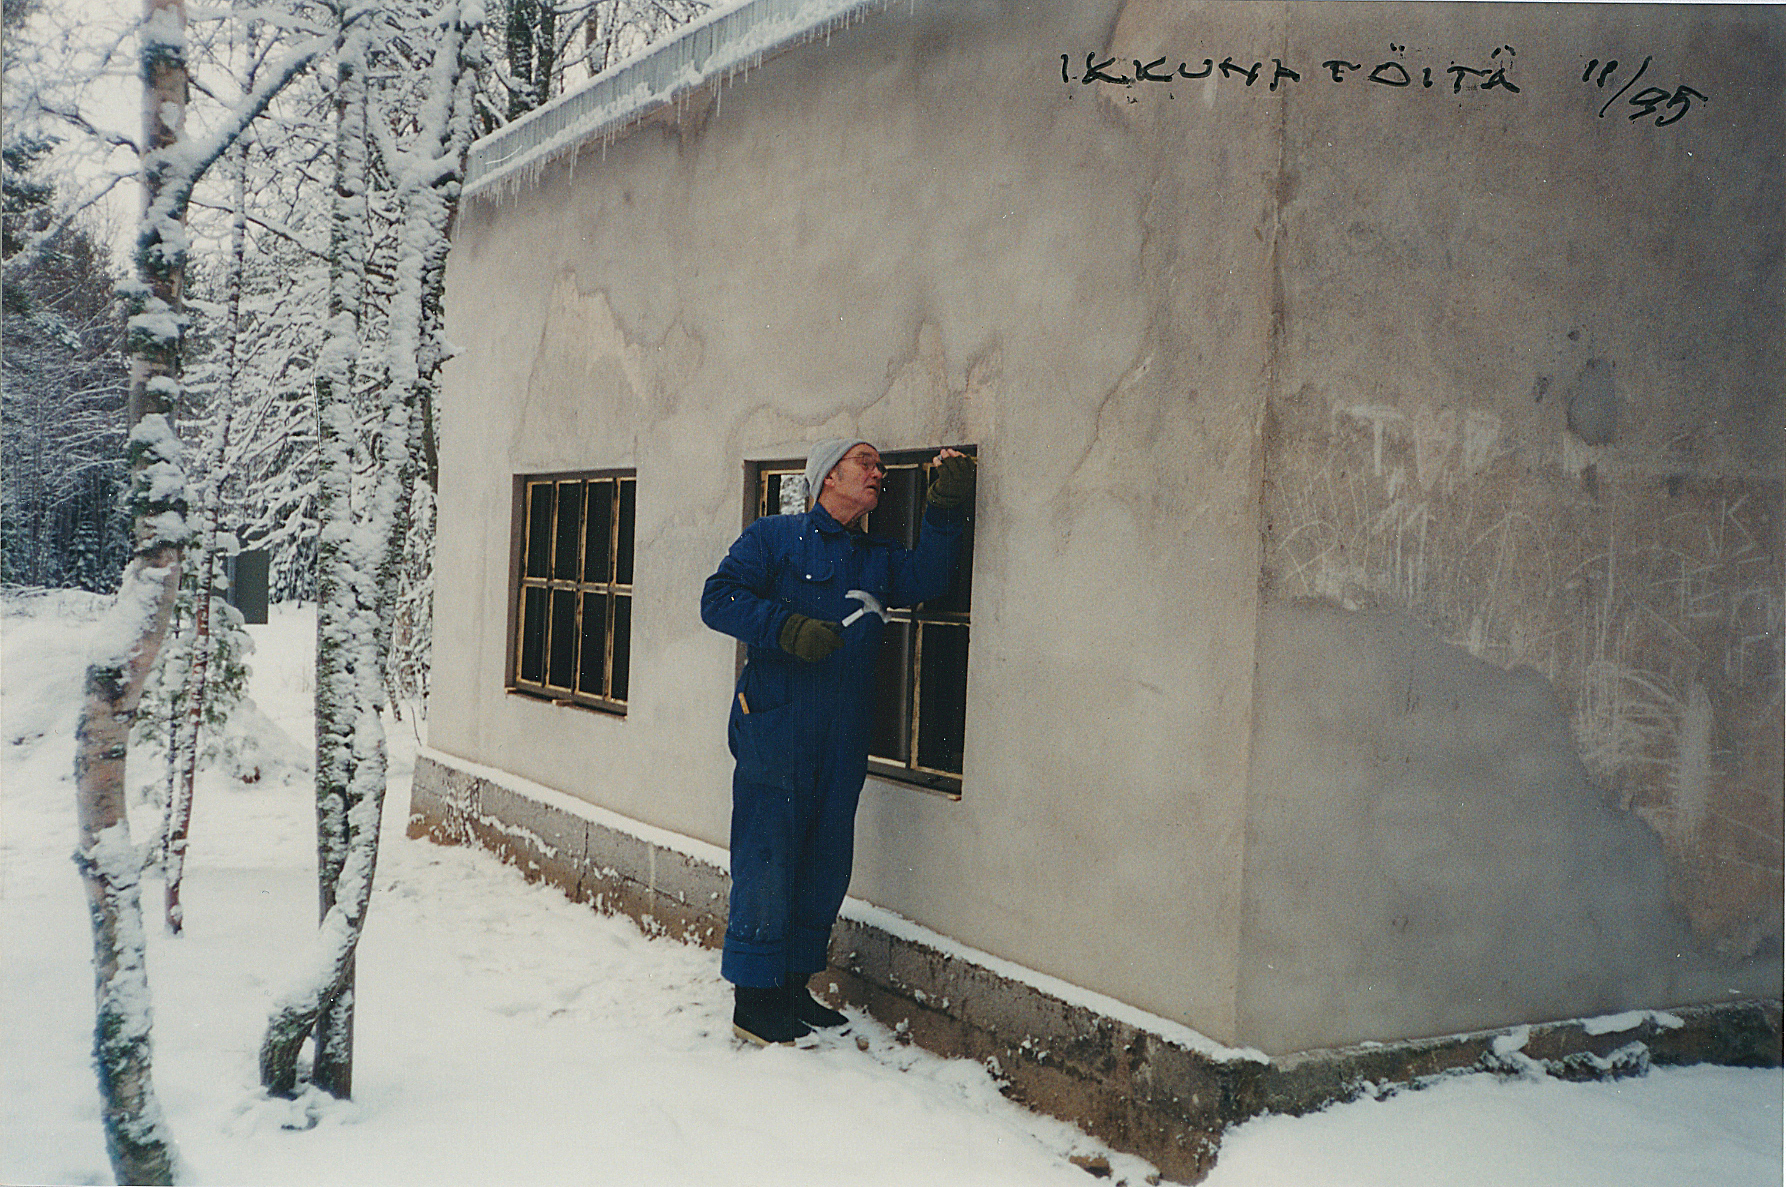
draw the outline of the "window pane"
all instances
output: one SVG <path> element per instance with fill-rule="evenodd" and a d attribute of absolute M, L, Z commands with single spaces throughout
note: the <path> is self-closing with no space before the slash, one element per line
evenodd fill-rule
<path fill-rule="evenodd" d="M 573 687 L 576 634 L 577 593 L 573 590 L 556 589 L 552 591 L 549 654 L 549 685 L 567 690 Z"/>
<path fill-rule="evenodd" d="M 612 480 L 599 480 L 588 483 L 588 501 L 586 525 L 584 562 L 582 580 L 587 583 L 607 583 L 610 579 L 610 573 L 613 485 Z"/>
<path fill-rule="evenodd" d="M 619 516 L 616 550 L 615 582 L 624 585 L 631 585 L 633 580 L 633 557 L 634 519 L 636 496 L 636 482 L 631 479 L 622 479 L 619 483 Z"/>
<path fill-rule="evenodd" d="M 876 699 L 869 753 L 891 762 L 906 765 L 910 752 L 910 657 L 914 627 L 908 622 L 891 622 L 885 625 L 875 678 Z"/>
<path fill-rule="evenodd" d="M 949 592 L 942 597 L 933 599 L 923 604 L 926 614 L 945 613 L 968 614 L 971 610 L 972 564 L 974 527 L 971 511 L 965 518 L 956 554 L 957 563 Z"/>
<path fill-rule="evenodd" d="M 922 626 L 918 705 L 919 718 L 917 766 L 959 775 L 962 770 L 967 662 L 968 628 L 956 625 L 927 623 Z"/>
<path fill-rule="evenodd" d="M 607 595 L 600 593 L 586 593 L 582 595 L 582 613 L 578 692 L 594 696 L 606 696 L 605 677 L 607 645 Z"/>
<path fill-rule="evenodd" d="M 612 672 L 610 696 L 614 699 L 623 701 L 627 699 L 629 690 L 630 647 L 630 615 L 632 600 L 630 596 L 617 594 L 613 598 L 613 621 Z"/>
<path fill-rule="evenodd" d="M 801 514 L 807 509 L 806 482 L 803 472 L 771 476 L 769 480 L 774 497 L 766 514 Z"/>
<path fill-rule="evenodd" d="M 916 466 L 896 466 L 885 476 L 881 499 L 875 510 L 868 518 L 868 530 L 875 536 L 892 540 L 907 548 L 915 545 L 917 525 L 922 514 L 926 485 L 922 471 Z"/>
<path fill-rule="evenodd" d="M 544 578 L 549 575 L 553 502 L 552 483 L 529 483 L 527 487 L 527 511 L 528 519 L 525 544 L 526 556 L 524 571 L 528 577 Z"/>
<path fill-rule="evenodd" d="M 579 563 L 579 538 L 581 534 L 583 482 L 567 481 L 557 484 L 557 519 L 555 535 L 556 543 L 552 572 L 554 578 L 560 580 L 576 580 Z"/>
<path fill-rule="evenodd" d="M 546 590 L 535 587 L 523 589 L 522 628 L 518 661 L 519 680 L 535 683 L 543 681 L 546 628 Z"/>

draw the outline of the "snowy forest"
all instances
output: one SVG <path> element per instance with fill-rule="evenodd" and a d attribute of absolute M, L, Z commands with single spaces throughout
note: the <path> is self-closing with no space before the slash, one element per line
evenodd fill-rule
<path fill-rule="evenodd" d="M 9 587 L 67 588 L 117 595 L 89 665 L 75 761 L 82 870 L 96 943 L 96 1054 L 109 1150 L 120 1182 L 168 1182 L 172 1173 L 152 1080 L 140 886 L 146 868 L 166 882 L 165 926 L 181 930 L 180 889 L 196 765 L 221 753 L 215 737 L 242 693 L 243 616 L 221 596 L 228 559 L 249 548 L 266 555 L 271 599 L 317 604 L 315 765 L 321 919 L 315 970 L 279 1002 L 261 1049 L 264 1087 L 287 1096 L 298 1089 L 300 1047 L 314 1043 L 308 1080 L 341 1098 L 351 1094 L 354 955 L 370 895 L 387 769 L 383 720 L 422 711 L 429 666 L 436 376 L 450 349 L 440 334 L 447 237 L 471 140 L 541 105 L 708 9 L 700 0 L 515 0 L 487 11 L 481 0 L 243 4 L 198 9 L 178 0 L 149 0 L 135 17 L 29 0 L 6 0 L 4 12 L 4 481 L 0 579 Z M 157 835 L 132 840 L 123 771 L 130 750 L 166 756 Z M 125 84 L 141 89 L 141 127 L 109 127 L 105 95 Z M 141 188 L 140 218 L 120 220 L 114 197 Z"/>

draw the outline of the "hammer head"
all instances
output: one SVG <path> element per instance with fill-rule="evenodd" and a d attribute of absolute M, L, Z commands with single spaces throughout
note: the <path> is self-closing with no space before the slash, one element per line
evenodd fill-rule
<path fill-rule="evenodd" d="M 860 609 L 853 612 L 844 620 L 843 625 L 847 625 L 866 613 L 873 613 L 884 621 L 888 621 L 888 614 L 881 602 L 871 593 L 858 589 L 853 589 L 846 592 L 846 598 L 857 600 L 862 604 Z"/>

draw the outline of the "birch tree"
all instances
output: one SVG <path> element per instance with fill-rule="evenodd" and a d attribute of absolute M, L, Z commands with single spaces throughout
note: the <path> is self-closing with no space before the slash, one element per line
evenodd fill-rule
<path fill-rule="evenodd" d="M 581 66 L 586 76 L 593 77 L 711 9 L 708 0 L 532 0 L 505 0 L 502 11 L 504 52 L 494 71 L 496 88 L 506 92 L 506 104 L 493 104 L 510 121 L 546 103 L 575 83 L 574 67 Z"/>
<path fill-rule="evenodd" d="M 135 276 L 119 288 L 127 304 L 129 463 L 133 550 L 113 609 L 97 634 L 86 677 L 74 766 L 79 834 L 76 861 L 84 878 L 95 945 L 96 1059 L 108 1152 L 121 1183 L 169 1183 L 172 1176 L 171 1144 L 152 1084 L 151 1017 L 140 900 L 141 858 L 131 839 L 124 793 L 130 723 L 163 639 L 179 586 L 183 550 L 188 540 L 186 481 L 172 418 L 179 394 L 179 360 L 186 324 L 183 295 L 188 250 L 185 219 L 194 188 L 206 170 L 324 45 L 303 46 L 202 141 L 183 135 L 189 86 L 184 0 L 146 0 L 139 57 L 144 85 L 141 151 L 144 206 L 135 252 Z"/>
<path fill-rule="evenodd" d="M 185 649 L 184 673 L 169 673 L 182 687 L 182 696 L 170 699 L 169 781 L 167 804 L 160 845 L 166 927 L 176 935 L 184 930 L 182 890 L 185 859 L 189 843 L 199 748 L 199 735 L 206 718 L 214 646 L 212 623 L 223 601 L 218 595 L 218 504 L 221 481 L 221 462 L 229 429 L 230 411 L 225 405 L 220 424 L 216 426 L 199 490 L 198 524 L 192 540 L 196 570 L 192 584 L 191 637 Z"/>
<path fill-rule="evenodd" d="M 420 402 L 441 359 L 438 324 L 448 225 L 463 175 L 483 20 L 479 0 L 450 0 L 433 19 L 441 35 L 433 54 L 429 90 L 411 146 L 399 149 L 384 112 L 373 115 L 367 73 L 373 22 L 355 24 L 356 14 L 343 10 L 344 43 L 336 81 L 336 185 L 330 253 L 330 302 L 327 337 L 316 370 L 319 457 L 316 712 L 316 782 L 321 923 L 314 958 L 303 980 L 276 1006 L 261 1047 L 261 1079 L 268 1092 L 288 1096 L 296 1091 L 298 1053 L 307 1036 L 314 1040 L 311 1084 L 339 1098 L 352 1093 L 355 958 L 373 885 L 386 780 L 386 741 L 381 717 L 397 554 L 402 540 Z M 362 356 L 366 188 L 373 164 L 365 154 L 376 144 L 386 173 L 395 174 L 402 213 L 394 298 L 386 320 L 387 349 L 379 360 Z M 360 366 L 379 377 L 376 414 L 367 433 L 360 434 L 351 385 Z"/>
<path fill-rule="evenodd" d="M 178 935 L 184 927 L 183 876 L 189 838 L 199 752 L 199 733 L 205 719 L 213 648 L 211 627 L 216 597 L 219 505 L 234 406 L 240 329 L 241 282 L 246 248 L 245 217 L 248 137 L 246 129 L 228 149 L 233 187 L 231 238 L 225 285 L 225 317 L 222 331 L 223 357 L 213 403 L 217 410 L 199 491 L 199 524 L 195 539 L 197 571 L 193 584 L 191 644 L 186 652 L 183 704 L 170 705 L 168 797 L 161 841 L 165 923 L 171 932 Z M 259 64 L 254 47 L 255 29 L 248 25 L 247 90 L 251 92 Z"/>
<path fill-rule="evenodd" d="M 388 336 L 386 369 L 392 389 L 380 437 L 383 455 L 402 464 L 385 466 L 379 498 L 384 527 L 378 575 L 380 639 L 386 689 L 415 689 L 413 637 L 404 659 L 407 673 L 391 671 L 396 630 L 401 626 L 414 634 L 429 633 L 428 577 L 431 572 L 433 493 L 437 479 L 433 430 L 439 371 L 449 354 L 444 337 L 444 296 L 450 225 L 457 206 L 476 118 L 478 78 L 488 59 L 482 35 L 482 4 L 450 6 L 442 15 L 441 44 L 436 53 L 414 143 L 405 151 L 388 139 L 380 142 L 388 172 L 399 179 L 397 194 L 402 221 Z"/>
<path fill-rule="evenodd" d="M 116 602 L 95 647 L 87 673 L 75 763 L 79 840 L 76 859 L 84 877 L 95 946 L 96 1002 L 95 1054 L 108 1152 L 120 1183 L 172 1183 L 171 1145 L 151 1077 L 151 1021 L 140 900 L 140 860 L 131 838 L 123 788 L 129 725 L 162 639 L 179 584 L 182 545 L 186 542 L 185 487 L 177 441 L 169 423 L 182 329 L 183 227 L 160 200 L 183 125 L 188 84 L 184 47 L 185 17 L 181 0 L 147 0 L 141 55 L 144 84 L 143 171 L 146 211 L 138 243 L 136 280 L 126 291 L 130 306 L 130 501 L 133 523 L 133 553 Z"/>
<path fill-rule="evenodd" d="M 678 28 L 703 15 L 714 6 L 708 0 L 584 0 L 565 9 L 561 25 L 565 32 L 564 50 L 558 56 L 569 59 L 569 38 L 580 31 L 584 43 L 581 58 L 590 76 L 598 74 Z"/>

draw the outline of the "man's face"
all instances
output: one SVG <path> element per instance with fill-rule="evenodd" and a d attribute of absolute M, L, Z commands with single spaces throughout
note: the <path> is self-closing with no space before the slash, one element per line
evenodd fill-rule
<path fill-rule="evenodd" d="M 833 491 L 857 517 L 876 509 L 887 472 L 875 447 L 865 444 L 858 444 L 851 449 L 824 480 L 824 485 Z"/>

